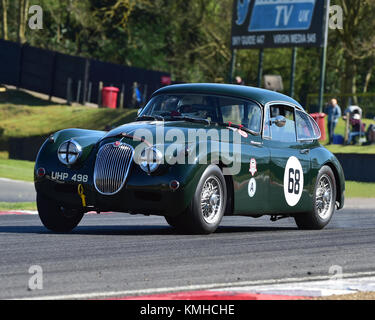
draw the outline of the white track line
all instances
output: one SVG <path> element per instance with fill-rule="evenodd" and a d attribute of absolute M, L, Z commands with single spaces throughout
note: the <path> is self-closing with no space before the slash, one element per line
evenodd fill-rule
<path fill-rule="evenodd" d="M 7 211 L 0 211 L 0 216 L 13 215 L 37 215 L 38 213 L 37 211 L 23 210 L 11 210 Z"/>
<path fill-rule="evenodd" d="M 24 210 L 9 210 L 7 211 L 0 211 L 0 216 L 13 215 L 38 215 L 38 211 Z M 84 214 L 86 215 L 98 215 L 97 212 L 91 211 L 86 213 Z M 104 212 L 100 214 L 103 215 L 114 214 L 113 212 Z"/>
<path fill-rule="evenodd" d="M 219 289 L 231 287 L 231 289 L 249 286 L 275 285 L 280 284 L 286 284 L 318 281 L 331 280 L 332 276 L 314 276 L 312 277 L 277 279 L 254 281 L 249 281 L 226 283 L 220 283 L 197 285 L 183 286 L 175 287 L 155 288 L 135 290 L 114 291 L 102 292 L 97 292 L 78 294 L 52 295 L 17 299 L 18 300 L 67 300 L 84 299 L 107 298 L 114 297 L 133 296 L 153 294 L 161 293 L 189 291 Z M 344 274 L 342 279 L 349 279 L 375 276 L 375 272 L 360 272 L 358 273 Z"/>
<path fill-rule="evenodd" d="M 34 185 L 34 182 L 27 181 L 17 180 L 10 179 L 6 178 L 0 178 L 0 181 L 6 182 L 17 183 L 27 184 Z"/>

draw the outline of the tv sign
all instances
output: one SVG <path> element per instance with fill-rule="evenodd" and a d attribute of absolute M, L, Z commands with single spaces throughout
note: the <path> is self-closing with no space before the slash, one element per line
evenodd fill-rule
<path fill-rule="evenodd" d="M 232 48 L 272 47 L 307 46 L 322 46 L 324 41 L 325 8 L 325 0 L 234 0 L 232 32 Z"/>

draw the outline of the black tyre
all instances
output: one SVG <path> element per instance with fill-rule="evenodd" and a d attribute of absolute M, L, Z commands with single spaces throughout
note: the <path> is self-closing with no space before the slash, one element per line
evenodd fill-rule
<path fill-rule="evenodd" d="M 54 232 L 63 232 L 63 233 L 72 231 L 80 222 L 83 218 L 84 212 L 81 210 L 66 209 L 60 206 L 54 201 L 43 196 L 37 193 L 37 206 L 40 218 L 44 226 L 48 229 Z"/>
<path fill-rule="evenodd" d="M 190 204 L 186 211 L 182 214 L 176 217 L 165 217 L 168 223 L 179 231 L 196 234 L 210 234 L 216 231 L 223 217 L 226 205 L 227 193 L 225 180 L 220 168 L 215 165 L 210 165 L 203 174 L 197 186 L 196 191 Z"/>
<path fill-rule="evenodd" d="M 178 229 L 182 228 L 181 224 L 182 222 L 181 216 L 173 217 L 165 216 L 165 219 L 168 224 L 172 227 Z"/>
<path fill-rule="evenodd" d="M 328 225 L 332 218 L 335 212 L 336 206 L 336 194 L 337 196 L 336 180 L 333 172 L 331 168 L 325 165 L 319 172 L 314 190 L 313 201 L 313 209 L 311 212 L 300 214 L 295 216 L 295 220 L 298 227 L 303 230 L 320 230 L 324 228 Z"/>

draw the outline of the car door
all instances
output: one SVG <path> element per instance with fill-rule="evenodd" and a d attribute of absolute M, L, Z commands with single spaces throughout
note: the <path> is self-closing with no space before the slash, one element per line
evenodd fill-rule
<path fill-rule="evenodd" d="M 277 102 L 267 104 L 265 109 L 266 115 L 264 138 L 265 138 L 265 145 L 270 149 L 270 175 L 269 198 L 268 204 L 271 212 L 275 214 L 296 213 L 305 211 L 309 209 L 311 205 L 311 198 L 310 194 L 312 181 L 311 172 L 310 149 L 310 145 L 309 141 L 300 141 L 297 136 L 297 130 L 296 119 L 299 119 L 299 114 L 296 113 L 296 107 L 290 104 Z M 282 119 L 286 122 L 283 125 L 277 122 Z"/>
<path fill-rule="evenodd" d="M 267 211 L 265 204 L 267 202 L 269 185 L 269 171 L 270 153 L 267 147 L 263 146 L 263 140 L 261 134 L 263 119 L 263 108 L 257 103 L 249 101 L 240 107 L 237 113 L 235 109 L 239 106 L 226 106 L 221 109 L 224 122 L 230 122 L 240 124 L 258 134 L 256 135 L 248 134 L 241 131 L 241 154 L 239 158 L 241 163 L 239 173 L 233 176 L 234 198 L 234 214 L 254 216 L 265 214 Z"/>

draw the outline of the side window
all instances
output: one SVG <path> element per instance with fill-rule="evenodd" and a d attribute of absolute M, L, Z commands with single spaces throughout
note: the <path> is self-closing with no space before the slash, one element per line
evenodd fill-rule
<path fill-rule="evenodd" d="M 321 135 L 320 130 L 318 126 L 312 118 L 305 113 L 297 110 L 296 113 L 297 135 L 298 140 L 315 140 L 319 139 Z"/>
<path fill-rule="evenodd" d="M 271 139 L 271 123 L 269 107 L 267 107 L 269 106 L 265 107 L 264 117 L 264 121 L 263 138 L 266 139 Z"/>
<path fill-rule="evenodd" d="M 229 101 L 221 100 L 226 102 L 224 106 L 221 106 L 221 111 L 223 122 L 231 122 L 235 124 L 242 125 L 247 128 L 259 134 L 261 130 L 262 120 L 262 111 L 260 107 L 256 104 L 252 102 L 246 101 L 236 100 L 232 99 L 231 104 L 228 104 Z"/>
<path fill-rule="evenodd" d="M 274 124 L 271 125 L 271 132 L 272 140 L 276 141 L 285 142 L 297 142 L 296 129 L 294 115 L 294 108 L 288 106 L 280 105 L 272 105 L 270 108 L 271 117 L 271 121 L 274 121 L 277 116 L 282 116 L 286 118 L 286 124 L 284 127 L 280 128 Z"/>

